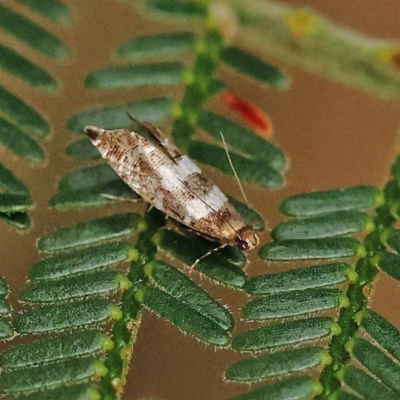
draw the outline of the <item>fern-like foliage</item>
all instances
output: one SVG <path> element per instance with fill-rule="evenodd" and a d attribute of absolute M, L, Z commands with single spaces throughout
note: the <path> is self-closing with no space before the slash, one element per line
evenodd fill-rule
<path fill-rule="evenodd" d="M 49 137 L 50 133 L 50 125 L 42 115 L 43 110 L 33 107 L 28 95 L 21 93 L 15 94 L 8 88 L 10 76 L 52 96 L 56 95 L 59 90 L 59 84 L 52 74 L 37 62 L 45 55 L 49 65 L 65 61 L 69 55 L 69 51 L 60 39 L 51 32 L 35 23 L 29 18 L 23 15 L 24 7 L 18 12 L 11 9 L 6 5 L 0 4 L 0 29 L 4 34 L 4 44 L 0 42 L 0 69 L 10 75 L 0 85 L 0 144 L 16 156 L 24 159 L 33 164 L 44 164 L 46 160 L 45 152 L 38 142 Z M 0 164 L 0 219 L 20 229 L 30 228 L 31 223 L 26 211 L 33 207 L 33 203 L 28 188 L 23 184 L 4 165 Z M 54 19 L 57 15 L 65 17 L 69 14 L 66 6 L 60 2 L 49 7 L 37 6 L 35 2 L 25 1 L 19 2 L 33 8 L 48 17 Z"/>
<path fill-rule="evenodd" d="M 259 328 L 246 331 L 233 338 L 232 347 L 241 352 L 268 351 L 268 354 L 244 359 L 230 366 L 225 377 L 232 382 L 258 382 L 277 377 L 286 379 L 277 383 L 269 384 L 236 398 L 241 399 L 254 399 L 271 398 L 278 399 L 314 397 L 319 399 L 330 398 L 396 399 L 400 397 L 400 388 L 398 384 L 400 373 L 397 350 L 400 334 L 389 322 L 368 308 L 369 295 L 379 270 L 398 280 L 400 276 L 396 263 L 399 254 L 388 251 L 388 246 L 398 252 L 398 232 L 394 227 L 398 219 L 398 199 L 400 187 L 399 174 L 400 158 L 397 159 L 392 169 L 393 177 L 382 191 L 370 186 L 360 186 L 331 191 L 307 193 L 293 196 L 282 201 L 280 211 L 291 219 L 277 225 L 271 232 L 272 242 L 263 246 L 259 252 L 260 258 L 270 261 L 330 260 L 330 263 L 291 269 L 284 272 L 257 276 L 248 280 L 245 285 L 246 292 L 255 297 L 242 308 L 241 315 L 245 321 L 264 321 L 270 323 Z M 352 235 L 361 233 L 365 235 L 362 241 Z M 349 363 L 357 360 L 358 366 Z M 284 322 L 274 322 L 283 318 Z"/>
<path fill-rule="evenodd" d="M 211 297 L 183 273 L 161 259 L 158 248 L 189 265 L 218 245 L 181 230 L 166 228 L 165 217 L 153 209 L 142 216 L 134 213 L 114 214 L 60 228 L 41 237 L 37 243 L 38 251 L 49 254 L 31 267 L 27 283 L 20 294 L 20 300 L 30 306 L 11 321 L 18 335 L 28 335 L 31 340 L 11 346 L 1 356 L 0 392 L 8 396 L 29 399 L 63 398 L 68 399 L 115 399 L 121 397 L 143 309 L 150 310 L 201 342 L 219 347 L 229 347 L 234 323 L 229 310 Z M 128 112 L 140 119 L 160 123 L 172 118 L 172 135 L 174 142 L 192 157 L 227 174 L 233 174 L 221 142 L 220 131 L 223 131 L 239 176 L 244 181 L 275 190 L 283 185 L 286 159 L 281 150 L 252 130 L 206 109 L 205 105 L 214 98 L 223 103 L 222 93 L 228 86 L 216 77 L 217 69 L 227 66 L 260 82 L 280 88 L 287 86 L 287 79 L 277 68 L 241 49 L 227 46 L 221 21 L 213 14 L 205 3 L 203 9 L 203 32 L 181 32 L 134 37 L 116 50 L 118 65 L 87 73 L 84 84 L 87 91 L 95 90 L 102 99 L 105 91 L 154 86 L 161 88 L 180 85 L 184 92 L 181 103 L 174 97 L 149 97 L 124 104 L 108 105 L 81 111 L 69 118 L 65 127 L 81 136 L 84 126 L 89 124 L 111 129 L 131 126 Z M 50 201 L 51 206 L 60 210 L 79 209 L 113 204 L 121 200 L 110 200 L 109 195 L 135 202 L 139 198 L 104 162 L 96 163 L 76 170 L 60 179 L 58 192 Z M 245 271 L 246 257 L 236 248 L 228 247 L 202 260 L 195 269 L 216 282 L 235 289 L 243 289 L 246 279 Z M 86 163 L 99 159 L 99 154 L 86 137 L 73 143 L 65 150 L 68 156 Z M 241 202 L 231 198 L 232 203 L 249 226 L 262 231 L 265 223 L 260 215 Z M 50 19 L 64 19 L 62 3 L 56 2 L 48 10 Z M 208 142 L 194 137 L 199 128 L 208 134 Z M 29 1 L 23 3 L 42 13 L 46 8 Z M 172 60 L 183 53 L 191 58 L 187 63 Z M 129 238 L 136 233 L 135 241 Z"/>

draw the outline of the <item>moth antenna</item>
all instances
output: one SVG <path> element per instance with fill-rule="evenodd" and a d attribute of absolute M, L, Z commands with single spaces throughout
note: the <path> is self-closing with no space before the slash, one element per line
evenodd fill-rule
<path fill-rule="evenodd" d="M 218 251 L 226 247 L 228 243 L 224 243 L 219 246 L 210 250 L 197 259 L 196 260 L 190 267 L 191 272 L 196 266 L 197 266 L 199 262 L 213 253 Z"/>
<path fill-rule="evenodd" d="M 224 148 L 231 168 L 233 172 L 235 177 L 238 184 L 243 197 L 248 208 L 250 208 L 247 198 L 240 180 L 236 170 L 231 159 L 227 146 L 227 145 L 223 134 L 221 130 L 220 133 Z"/>

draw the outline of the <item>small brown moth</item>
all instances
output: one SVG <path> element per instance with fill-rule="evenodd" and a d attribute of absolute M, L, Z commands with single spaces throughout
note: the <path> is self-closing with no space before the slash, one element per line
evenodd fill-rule
<path fill-rule="evenodd" d="M 149 133 L 149 140 L 132 131 L 124 129 L 108 130 L 92 126 L 85 127 L 85 132 L 104 158 L 118 175 L 136 192 L 146 201 L 161 211 L 205 237 L 212 240 L 218 240 L 222 245 L 235 244 L 241 250 L 250 250 L 259 245 L 259 238 L 252 228 L 247 227 L 238 213 L 221 190 L 201 173 L 200 168 L 194 163 L 166 138 L 159 129 L 147 122 L 138 122 Z"/>

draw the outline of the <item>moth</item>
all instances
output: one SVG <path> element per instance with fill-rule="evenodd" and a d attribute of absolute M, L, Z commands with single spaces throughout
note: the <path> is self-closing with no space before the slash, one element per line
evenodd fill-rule
<path fill-rule="evenodd" d="M 116 173 L 136 192 L 147 202 L 159 210 L 205 237 L 209 239 L 219 241 L 223 246 L 235 244 L 240 250 L 251 250 L 258 246 L 260 240 L 254 230 L 246 225 L 226 196 L 213 182 L 203 175 L 199 167 L 170 142 L 157 127 L 148 122 L 140 122 L 135 119 L 147 132 L 148 139 L 132 131 L 125 129 L 108 130 L 93 126 L 85 126 L 85 132 L 93 144 Z"/>

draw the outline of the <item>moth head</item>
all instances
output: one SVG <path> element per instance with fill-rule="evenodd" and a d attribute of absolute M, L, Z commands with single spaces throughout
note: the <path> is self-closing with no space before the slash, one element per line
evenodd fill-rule
<path fill-rule="evenodd" d="M 252 228 L 247 227 L 243 227 L 238 231 L 237 232 L 235 236 L 235 242 L 237 247 L 241 250 L 251 250 L 255 248 L 259 245 L 260 241 L 259 237 L 258 236 Z"/>

